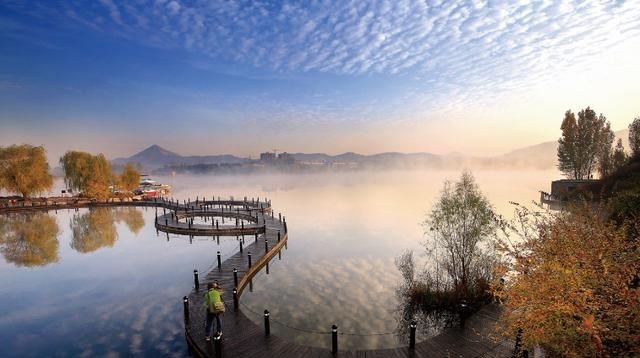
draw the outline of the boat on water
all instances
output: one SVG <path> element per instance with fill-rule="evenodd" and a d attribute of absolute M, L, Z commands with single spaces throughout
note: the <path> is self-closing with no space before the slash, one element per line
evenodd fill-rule
<path fill-rule="evenodd" d="M 148 198 L 161 197 L 169 193 L 171 189 L 171 185 L 163 184 L 159 183 L 152 179 L 148 177 L 143 177 L 140 183 L 138 188 L 134 190 L 134 194 L 142 196 L 144 198 Z"/>

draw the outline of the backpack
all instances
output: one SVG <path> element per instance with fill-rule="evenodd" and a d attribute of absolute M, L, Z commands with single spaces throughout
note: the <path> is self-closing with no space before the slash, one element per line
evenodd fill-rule
<path fill-rule="evenodd" d="M 209 312 L 216 313 L 224 313 L 225 311 L 225 307 L 223 302 L 218 291 L 212 290 L 207 293 L 208 307 Z"/>

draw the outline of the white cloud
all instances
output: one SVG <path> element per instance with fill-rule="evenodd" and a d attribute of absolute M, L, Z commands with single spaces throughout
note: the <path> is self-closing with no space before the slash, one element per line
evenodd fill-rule
<path fill-rule="evenodd" d="M 376 74 L 406 76 L 413 89 L 406 92 L 405 102 L 424 105 L 428 103 L 441 109 L 532 87 L 578 66 L 588 65 L 608 49 L 640 36 L 640 4 L 636 1 L 491 1 L 482 0 L 417 2 L 408 0 L 349 1 L 329 0 L 306 3 L 287 1 L 281 4 L 249 1 L 198 1 L 156 0 L 151 6 L 141 1 L 118 6 L 111 0 L 100 0 L 102 7 L 89 6 L 85 1 L 55 9 L 44 2 L 39 7 L 47 7 L 79 25 L 133 39 L 150 46 L 167 47 L 181 46 L 191 51 L 206 54 L 214 60 L 236 62 L 279 73 L 317 72 L 351 76 Z M 312 108 L 304 108 L 308 117 L 317 117 Z M 87 19 L 104 18 L 103 24 Z"/>

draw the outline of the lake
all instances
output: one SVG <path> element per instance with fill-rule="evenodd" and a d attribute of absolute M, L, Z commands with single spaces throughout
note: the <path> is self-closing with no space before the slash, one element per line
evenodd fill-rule
<path fill-rule="evenodd" d="M 237 246 L 235 237 L 221 238 L 220 245 L 210 239 L 158 234 L 153 226 L 154 210 L 141 208 L 116 208 L 13 215 L 2 217 L 0 273 L 0 357 L 50 355 L 71 356 L 188 355 L 183 334 L 181 297 L 192 289 L 192 269 L 205 272 L 214 265 L 216 250 L 228 257 Z M 289 242 L 280 259 L 274 258 L 268 275 L 263 269 L 253 280 L 253 288 L 244 292 L 241 301 L 245 314 L 261 326 L 264 308 L 271 311 L 272 333 L 303 344 L 330 347 L 329 336 L 306 331 L 327 331 L 334 322 L 345 335 L 340 338 L 340 349 L 359 349 L 391 347 L 403 344 L 391 333 L 399 329 L 398 302 L 395 292 L 400 279 L 393 260 L 406 249 L 412 249 L 421 259 L 423 235 L 422 221 L 442 188 L 444 179 L 458 179 L 460 172 L 428 171 L 393 171 L 302 175 L 198 176 L 155 177 L 157 181 L 173 185 L 172 196 L 181 200 L 196 197 L 269 197 L 275 211 L 286 216 L 289 229 Z M 508 216 L 513 212 L 509 200 L 526 204 L 539 198 L 538 190 L 548 190 L 551 180 L 558 177 L 557 171 L 479 171 L 474 173 L 480 187 L 501 214 Z M 435 332 L 422 330 L 419 340 Z"/>

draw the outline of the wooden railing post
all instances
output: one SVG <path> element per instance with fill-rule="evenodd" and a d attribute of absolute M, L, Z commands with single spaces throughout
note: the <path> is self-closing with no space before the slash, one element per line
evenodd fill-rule
<path fill-rule="evenodd" d="M 264 319 L 265 331 L 265 335 L 268 336 L 270 335 L 270 331 L 269 312 L 266 308 L 264 311 Z"/>
<path fill-rule="evenodd" d="M 190 315 L 189 312 L 189 303 L 188 298 L 189 297 L 185 296 L 183 298 L 184 317 L 185 326 L 188 326 L 189 322 Z M 189 327 L 184 327 L 187 328 Z"/>
<path fill-rule="evenodd" d="M 416 330 L 417 324 L 414 320 L 410 324 L 410 337 L 409 348 L 413 350 L 415 347 Z"/>
<path fill-rule="evenodd" d="M 331 328 L 332 340 L 332 354 L 337 354 L 338 350 L 338 329 L 337 325 L 333 324 Z"/>

